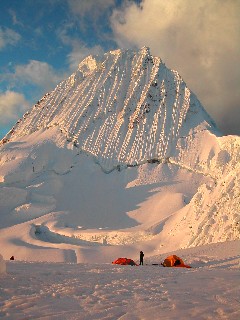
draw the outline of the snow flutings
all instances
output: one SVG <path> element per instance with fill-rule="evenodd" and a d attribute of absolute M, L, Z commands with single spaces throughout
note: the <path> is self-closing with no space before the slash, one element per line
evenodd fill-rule
<path fill-rule="evenodd" d="M 40 100 L 19 120 L 2 141 L 0 160 L 0 241 L 4 258 L 8 257 L 10 252 L 20 260 L 63 262 L 97 262 L 112 261 L 114 255 L 122 256 L 124 251 L 135 259 L 138 251 L 143 250 L 148 256 L 171 251 L 211 243 L 239 239 L 240 167 L 240 138 L 236 136 L 222 137 L 211 118 L 177 72 L 167 68 L 160 58 L 151 55 L 149 49 L 144 47 L 140 50 L 120 50 L 108 52 L 102 56 L 90 56 L 81 62 L 77 71 Z"/>

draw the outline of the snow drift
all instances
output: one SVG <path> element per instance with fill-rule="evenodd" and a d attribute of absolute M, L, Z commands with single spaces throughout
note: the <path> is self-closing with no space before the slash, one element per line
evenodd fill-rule
<path fill-rule="evenodd" d="M 135 259 L 141 248 L 148 255 L 215 242 L 239 239 L 239 222 L 240 136 L 221 136 L 214 122 L 177 72 L 167 68 L 160 58 L 152 56 L 148 48 L 144 47 L 140 51 L 126 50 L 111 51 L 101 56 L 89 56 L 80 63 L 77 71 L 37 102 L 16 124 L 1 142 L 0 169 L 0 241 L 5 259 L 12 255 L 18 259 L 48 261 L 112 261 L 112 257 L 129 255 Z"/>

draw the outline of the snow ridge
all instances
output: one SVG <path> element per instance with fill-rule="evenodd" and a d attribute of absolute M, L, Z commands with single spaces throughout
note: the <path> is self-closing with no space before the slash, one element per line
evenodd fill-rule
<path fill-rule="evenodd" d="M 5 138 L 5 141 L 30 134 L 42 128 L 58 127 L 69 142 L 80 149 L 95 156 L 102 167 L 108 170 L 118 165 L 128 164 L 132 165 L 145 162 L 150 159 L 158 159 L 162 161 L 173 154 L 178 141 L 179 137 L 188 135 L 193 126 L 185 126 L 186 118 L 195 119 L 194 127 L 198 130 L 216 130 L 215 126 L 197 99 L 191 92 L 177 72 L 169 69 L 165 66 L 161 59 L 150 54 L 149 48 L 144 47 L 138 51 L 128 50 L 124 51 L 120 50 L 111 51 L 101 56 L 89 56 L 80 63 L 77 71 L 66 80 L 60 83 L 55 90 L 47 94 L 28 112 L 20 119 L 16 125 Z M 59 137 L 57 142 L 61 144 L 63 138 Z"/>

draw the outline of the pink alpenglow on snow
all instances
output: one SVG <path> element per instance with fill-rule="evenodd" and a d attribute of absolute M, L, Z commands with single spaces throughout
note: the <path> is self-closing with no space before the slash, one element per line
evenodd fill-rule
<path fill-rule="evenodd" d="M 18 261 L 79 262 L 111 262 L 117 257 L 128 256 L 138 262 L 140 249 L 145 253 L 145 257 L 196 246 L 239 239 L 240 136 L 222 136 L 200 102 L 181 77 L 178 72 L 167 68 L 161 59 L 152 55 L 148 47 L 137 50 L 117 50 L 108 52 L 101 56 L 89 56 L 82 61 L 75 72 L 52 91 L 47 93 L 20 119 L 0 143 L 0 235 L 1 253 L 6 261 L 10 255 L 16 256 Z"/>
<path fill-rule="evenodd" d="M 161 59 L 152 55 L 146 46 L 139 50 L 117 50 L 108 52 L 101 56 L 89 56 L 80 63 L 77 70 L 52 91 L 47 93 L 28 111 L 18 121 L 0 143 L 0 281 L 0 318 L 7 319 L 147 319 L 239 319 L 239 287 L 238 283 L 240 178 L 240 136 L 222 136 L 200 102 L 181 77 L 178 72 L 167 68 Z M 145 252 L 144 264 L 141 268 L 124 267 L 110 263 L 118 257 L 130 257 L 139 264 L 139 250 Z M 193 268 L 163 268 L 160 263 L 170 255 L 177 255 Z M 10 256 L 16 257 L 16 261 L 9 261 Z"/>

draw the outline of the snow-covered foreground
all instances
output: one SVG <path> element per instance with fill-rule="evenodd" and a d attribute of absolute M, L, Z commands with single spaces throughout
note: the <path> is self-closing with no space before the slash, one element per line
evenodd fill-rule
<path fill-rule="evenodd" d="M 145 259 L 145 265 L 136 267 L 113 265 L 109 263 L 99 264 L 36 263 L 12 261 L 7 262 L 7 274 L 0 275 L 0 319 L 87 319 L 129 319 L 133 320 L 146 319 L 240 319 L 239 264 L 239 253 L 240 241 L 234 241 L 208 245 L 174 252 L 181 256 L 186 262 L 192 265 L 193 269 L 175 268 L 166 268 L 151 265 L 155 262 L 160 263 L 165 256 L 156 256 Z"/>

